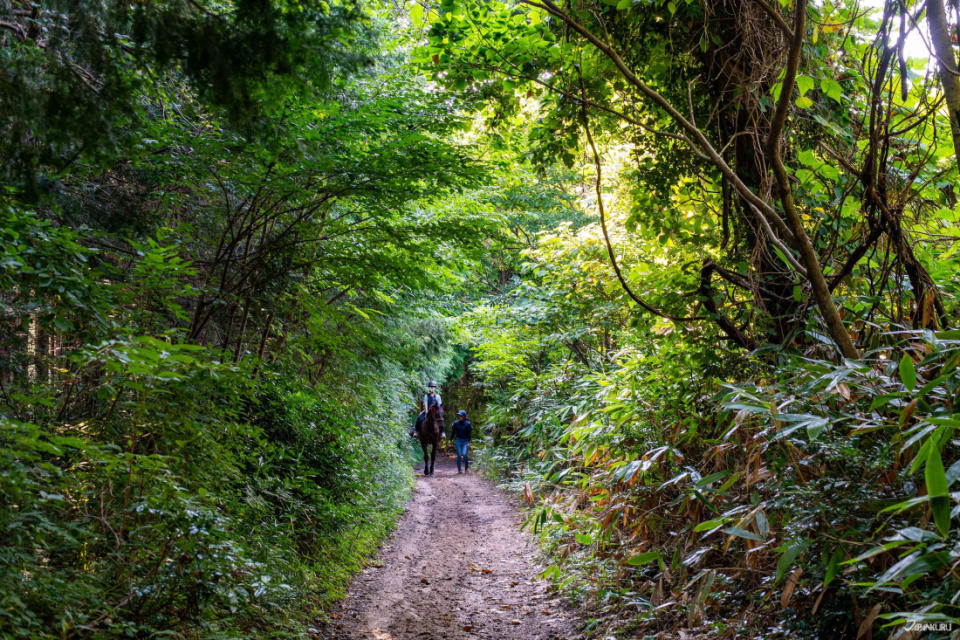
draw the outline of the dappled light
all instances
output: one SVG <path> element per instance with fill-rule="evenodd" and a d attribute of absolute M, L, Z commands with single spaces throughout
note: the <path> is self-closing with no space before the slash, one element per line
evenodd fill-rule
<path fill-rule="evenodd" d="M 0 12 L 0 638 L 474 638 L 528 639 L 956 638 L 960 631 L 960 413 L 960 173 L 960 10 L 955 2 L 813 0 L 446 0 L 398 3 L 360 0 L 10 1 Z M 414 593 L 436 602 L 425 627 Z"/>

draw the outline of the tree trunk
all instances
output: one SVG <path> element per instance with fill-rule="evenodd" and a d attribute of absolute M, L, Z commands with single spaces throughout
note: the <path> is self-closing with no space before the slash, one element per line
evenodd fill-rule
<path fill-rule="evenodd" d="M 951 39 L 943 0 L 926 0 L 926 15 L 930 35 L 938 62 L 939 73 L 949 116 L 955 151 L 955 160 L 960 164 L 960 75 Z"/>
<path fill-rule="evenodd" d="M 825 280 L 819 258 L 804 227 L 800 213 L 796 208 L 789 179 L 781 157 L 782 132 L 792 98 L 792 92 L 799 65 L 805 31 L 807 1 L 801 0 L 796 3 L 793 30 L 793 39 L 785 70 L 781 94 L 774 113 L 766 143 L 766 148 L 775 179 L 776 190 L 788 225 L 794 236 L 794 247 L 800 255 L 813 296 L 831 336 L 844 356 L 851 359 L 860 359 L 860 354 L 847 331 Z"/>

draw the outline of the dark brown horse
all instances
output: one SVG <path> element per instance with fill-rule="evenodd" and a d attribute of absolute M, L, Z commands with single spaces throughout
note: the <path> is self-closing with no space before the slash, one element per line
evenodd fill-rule
<path fill-rule="evenodd" d="M 424 475 L 429 476 L 433 476 L 437 446 L 444 432 L 444 421 L 442 407 L 439 405 L 432 405 L 429 410 L 426 418 L 420 428 L 418 433 L 424 457 Z M 428 444 L 431 448 L 428 456 Z"/>

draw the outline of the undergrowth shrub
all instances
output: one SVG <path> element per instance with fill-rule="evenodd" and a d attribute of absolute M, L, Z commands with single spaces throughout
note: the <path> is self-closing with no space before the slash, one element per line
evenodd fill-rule
<path fill-rule="evenodd" d="M 200 402 L 192 396 L 204 374 L 193 360 L 181 364 L 192 373 L 176 384 L 167 369 L 157 396 L 170 407 L 149 406 L 140 395 L 135 406 L 165 417 L 167 421 L 151 423 L 146 415 L 129 414 L 121 401 L 107 424 L 70 425 L 54 434 L 40 426 L 5 419 L 0 437 L 1 524 L 6 538 L 0 554 L 0 624 L 4 637 L 113 637 L 175 632 L 185 637 L 246 637 L 254 631 L 303 635 L 310 612 L 336 599 L 370 550 L 389 529 L 410 485 L 409 463 L 394 422 L 378 421 L 375 431 L 350 419 L 349 412 L 367 408 L 354 404 L 337 411 L 322 397 L 323 390 L 268 387 L 259 402 L 245 408 L 250 421 L 238 420 L 239 393 Z M 243 373 L 218 367 L 227 378 Z M 116 434 L 105 442 L 103 432 Z"/>
<path fill-rule="evenodd" d="M 652 350 L 623 349 L 603 371 L 557 365 L 511 396 L 493 397 L 489 413 L 496 424 L 485 460 L 491 472 L 522 495 L 531 509 L 526 526 L 539 534 L 553 563 L 544 574 L 575 598 L 587 600 L 599 614 L 587 626 L 596 634 L 675 633 L 678 628 L 697 629 L 724 637 L 803 638 L 858 637 L 873 629 L 877 637 L 915 637 L 914 624 L 925 624 L 931 638 L 950 637 L 937 623 L 960 624 L 958 567 L 960 544 L 956 523 L 960 499 L 954 485 L 960 474 L 955 435 L 960 333 L 895 333 L 861 361 L 840 363 L 783 352 L 745 361 L 719 358 L 707 351 L 664 340 Z"/>
<path fill-rule="evenodd" d="M 364 368 L 344 358 L 325 380 L 307 380 L 296 361 L 279 353 L 269 361 L 235 358 L 218 347 L 188 342 L 183 327 L 160 329 L 186 317 L 182 306 L 195 292 L 184 284 L 196 271 L 159 237 L 138 244 L 139 256 L 123 270 L 80 241 L 78 232 L 43 221 L 28 212 L 5 208 L 0 247 L 0 545 L 0 637 L 42 639 L 141 637 L 221 638 L 306 637 L 313 619 L 336 598 L 390 528 L 412 484 L 405 432 L 409 392 L 418 374 L 388 359 Z"/>

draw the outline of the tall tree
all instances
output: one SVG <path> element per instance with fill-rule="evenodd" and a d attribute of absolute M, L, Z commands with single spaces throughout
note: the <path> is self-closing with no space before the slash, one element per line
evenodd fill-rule
<path fill-rule="evenodd" d="M 853 6 L 837 5 L 830 20 L 857 28 L 856 36 L 820 27 L 821 9 L 797 2 L 788 16 L 782 8 L 756 2 L 671 2 L 639 9 L 632 3 L 526 1 L 478 3 L 466 0 L 447 0 L 430 21 L 431 43 L 424 60 L 435 73 L 453 75 L 482 95 L 496 95 L 498 110 L 536 95 L 545 118 L 540 144 L 561 157 L 570 157 L 563 147 L 581 147 L 579 128 L 585 111 L 612 144 L 627 143 L 634 148 L 637 205 L 632 219 L 669 237 L 677 233 L 657 211 L 673 207 L 679 185 L 690 176 L 700 176 L 699 196 L 706 205 L 692 216 L 716 231 L 711 243 L 700 242 L 703 279 L 694 289 L 724 302 L 700 307 L 721 326 L 729 339 L 745 348 L 763 341 L 784 344 L 802 334 L 811 297 L 827 331 L 844 357 L 860 354 L 834 296 L 860 259 L 887 236 L 895 247 L 897 266 L 910 280 L 914 319 L 932 322 L 943 312 L 926 268 L 914 257 L 901 212 L 918 197 L 934 197 L 920 178 L 929 166 L 916 150 L 917 138 L 926 140 L 937 116 L 935 107 L 892 89 L 907 86 L 906 66 L 891 64 L 902 51 L 904 32 L 892 38 L 900 5 L 888 3 L 871 41 L 864 18 Z M 709 279 L 715 274 L 724 279 L 724 288 L 753 298 L 747 308 L 732 294 L 718 294 Z M 894 281 L 872 283 L 892 301 L 905 293 Z M 846 67 L 866 80 L 854 84 Z M 690 316 L 690 307 L 672 316 Z"/>
<path fill-rule="evenodd" d="M 54 183 L 79 163 L 103 163 L 143 148 L 142 139 L 150 135 L 142 126 L 149 112 L 173 113 L 190 108 L 176 94 L 164 96 L 164 86 L 173 81 L 185 84 L 207 108 L 227 114 L 232 123 L 250 133 L 269 126 L 265 109 L 280 104 L 295 91 L 303 97 L 328 88 L 334 78 L 369 61 L 372 39 L 369 18 L 355 2 L 264 0 L 128 2 L 124 0 L 54 0 L 34 4 L 17 0 L 0 4 L 0 49 L 4 62 L 0 77 L 0 155 L 5 156 L 2 178 L 31 200 L 55 189 Z"/>
<path fill-rule="evenodd" d="M 957 63 L 957 55 L 954 49 L 955 40 L 951 38 L 951 31 L 956 32 L 956 26 L 951 27 L 948 21 L 943 0 L 926 0 L 926 14 L 929 33 L 934 50 L 939 70 L 939 74 L 950 122 L 955 151 L 956 161 L 960 170 L 960 70 Z"/>

